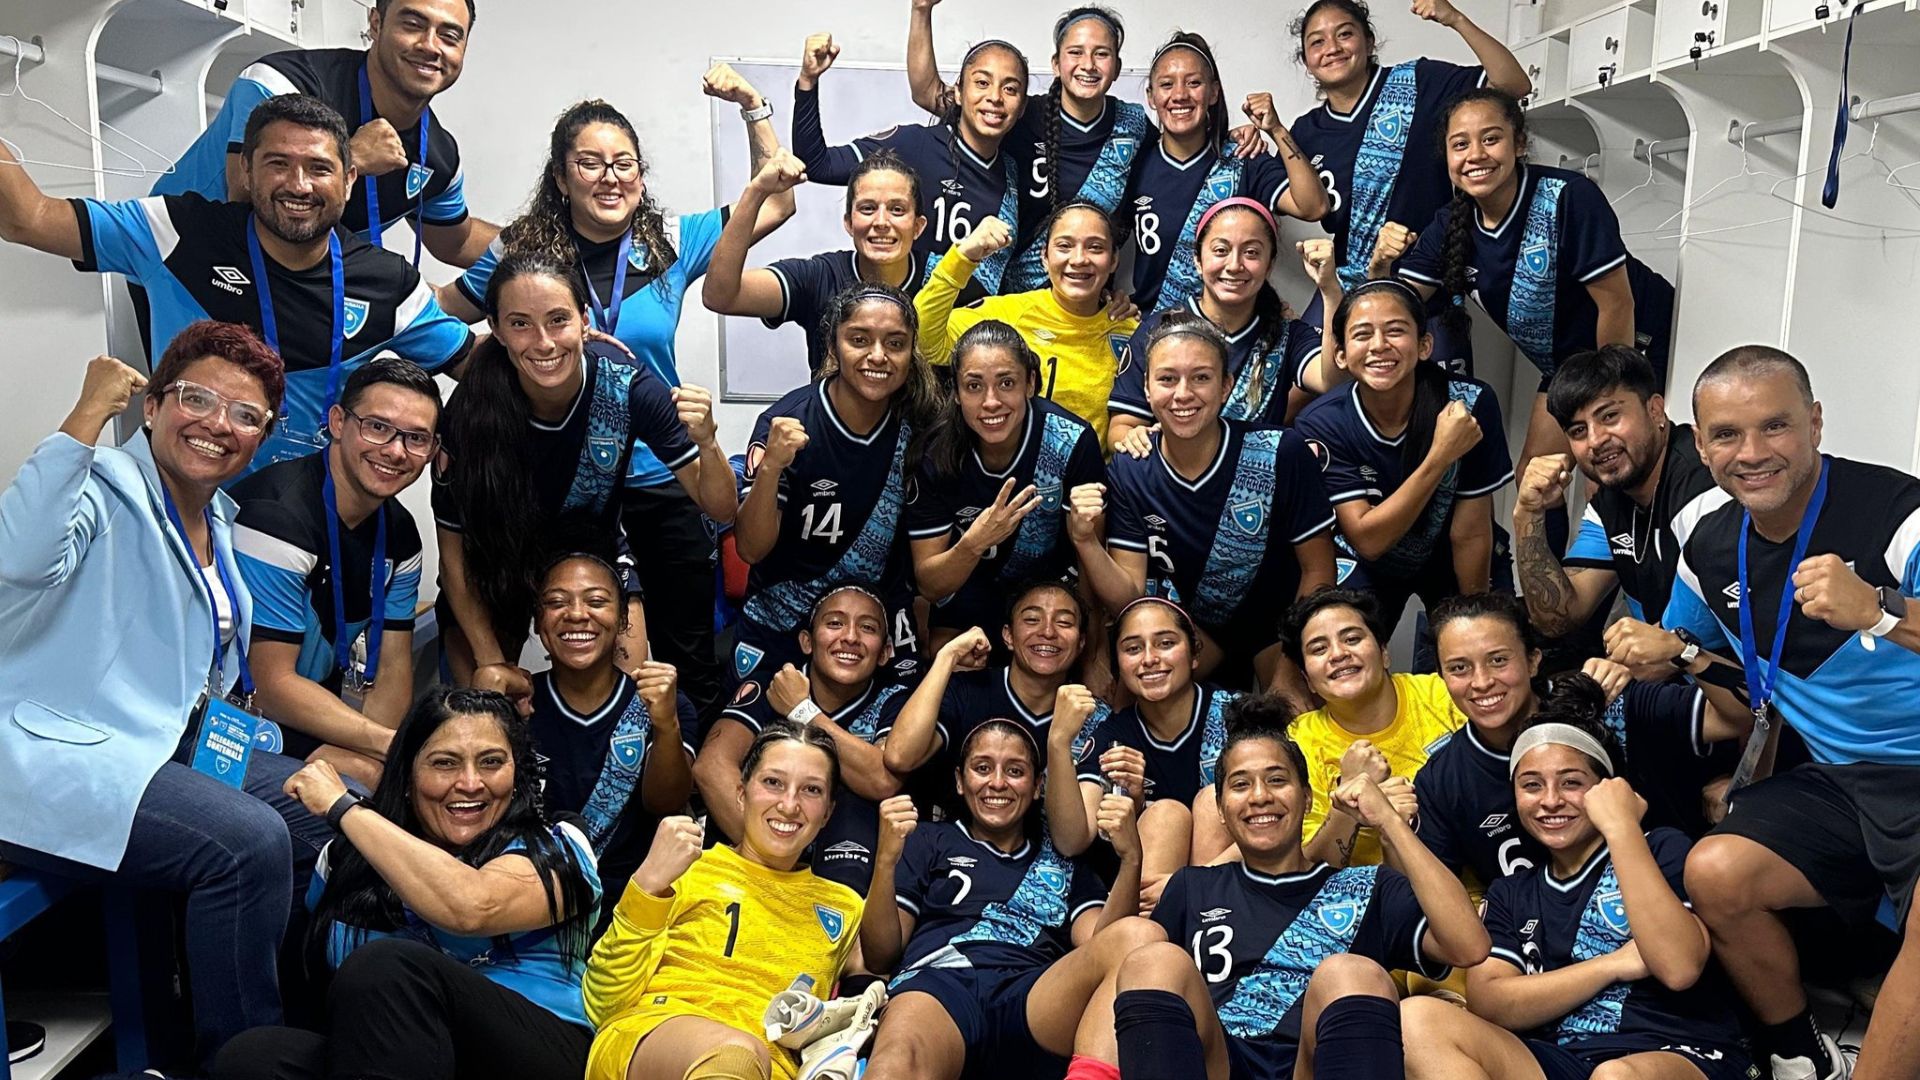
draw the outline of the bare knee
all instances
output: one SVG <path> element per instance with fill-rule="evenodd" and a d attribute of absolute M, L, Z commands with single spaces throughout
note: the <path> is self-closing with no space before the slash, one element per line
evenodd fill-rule
<path fill-rule="evenodd" d="M 1185 837 L 1190 836 L 1192 827 L 1192 813 L 1186 805 L 1174 799 L 1160 799 L 1149 804 L 1139 817 L 1139 828 L 1144 836 L 1172 836 Z"/>
<path fill-rule="evenodd" d="M 1157 989 L 1174 991 L 1189 978 L 1197 978 L 1198 973 L 1191 958 L 1183 948 L 1170 942 L 1162 941 L 1145 945 L 1129 953 L 1118 969 L 1116 988 L 1122 991 L 1134 989 Z"/>
<path fill-rule="evenodd" d="M 1318 965 L 1309 982 L 1309 992 L 1324 1000 L 1359 995 L 1382 997 L 1391 1000 L 1398 1000 L 1398 991 L 1387 972 L 1377 963 L 1364 957 L 1343 953 L 1329 956 Z"/>
<path fill-rule="evenodd" d="M 1400 1002 L 1401 1024 L 1404 1042 L 1409 1045 L 1448 1045 L 1452 1043 L 1451 1035 L 1459 1030 L 1465 1015 L 1460 1008 L 1440 998 L 1416 994 Z"/>
<path fill-rule="evenodd" d="M 1604 1062 L 1598 1065 L 1590 1075 L 1590 1080 L 1655 1080 L 1664 1073 L 1653 1063 L 1639 1060 L 1639 1054 Z M 1670 1070 L 1666 1070 L 1666 1075 L 1671 1075 Z"/>
<path fill-rule="evenodd" d="M 1703 839 L 1693 847 L 1686 860 L 1685 881 L 1689 898 L 1704 918 L 1737 916 L 1751 913 L 1760 909 L 1756 887 L 1757 881 L 1756 851 L 1764 851 L 1752 842 L 1740 837 L 1713 835 Z"/>
<path fill-rule="evenodd" d="M 1091 943 L 1094 948 L 1110 958 L 1106 966 L 1110 968 L 1115 967 L 1125 958 L 1137 950 L 1150 945 L 1167 942 L 1165 930 L 1154 920 L 1138 916 L 1128 916 L 1100 930 Z"/>

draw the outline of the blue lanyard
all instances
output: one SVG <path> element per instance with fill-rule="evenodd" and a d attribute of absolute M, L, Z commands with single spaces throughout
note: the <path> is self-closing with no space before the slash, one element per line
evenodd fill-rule
<path fill-rule="evenodd" d="M 1768 666 L 1763 673 L 1758 662 L 1758 651 L 1752 611 L 1753 594 L 1750 588 L 1748 569 L 1748 542 L 1752 527 L 1751 514 L 1743 512 L 1738 547 L 1739 616 L 1742 656 L 1749 693 L 1749 703 L 1758 716 L 1769 708 L 1779 673 L 1789 622 L 1794 609 L 1793 573 L 1804 559 L 1827 493 L 1828 465 L 1823 455 L 1820 475 L 1800 523 L 1781 589 L 1779 609 Z"/>
<path fill-rule="evenodd" d="M 344 260 L 338 233 L 333 231 L 329 236 L 329 244 L 333 305 L 332 331 L 330 337 L 329 377 L 327 395 L 321 406 L 320 427 L 324 431 L 326 422 L 324 412 L 337 401 L 343 373 L 342 357 L 345 334 L 345 320 Z M 261 332 L 266 344 L 277 353 L 281 351 L 270 281 L 254 215 L 249 214 L 247 236 L 250 257 L 258 294 L 261 322 Z"/>
<path fill-rule="evenodd" d="M 218 619 L 218 606 L 210 585 L 198 568 L 197 557 L 182 518 L 167 488 L 161 484 L 165 508 L 172 527 L 178 534 L 195 568 L 194 575 L 209 600 L 213 637 L 213 652 L 208 673 L 208 689 L 210 696 L 218 690 L 223 655 Z M 229 600 L 234 636 L 234 645 L 238 653 L 238 681 L 243 695 L 250 699 L 254 692 L 242 631 L 238 591 L 213 541 L 214 527 L 212 512 L 209 508 L 204 511 L 214 563 L 221 585 Z"/>
<path fill-rule="evenodd" d="M 617 259 L 609 303 L 603 304 L 592 282 L 592 276 L 583 262 L 582 273 L 588 286 L 593 317 L 600 330 L 610 336 L 616 336 L 628 273 L 633 241 L 633 234 L 630 228 L 623 234 L 616 252 Z"/>
<path fill-rule="evenodd" d="M 365 176 L 365 191 L 369 242 L 376 247 L 382 246 L 383 224 L 380 212 L 376 176 Z M 367 65 L 363 64 L 359 72 L 358 82 L 359 86 L 360 122 L 362 127 L 377 118 L 373 108 Z M 423 109 L 418 126 L 418 166 L 428 168 L 428 140 L 431 123 L 431 109 Z M 425 189 L 423 184 L 420 195 L 413 204 L 416 215 L 413 226 L 416 241 L 413 265 L 417 268 L 421 260 L 422 242 L 422 220 Z"/>
<path fill-rule="evenodd" d="M 1850 106 L 1849 83 L 1851 49 L 1855 24 L 1858 16 L 1866 5 L 1865 0 L 1859 0 L 1849 18 L 1843 53 L 1843 60 L 1838 105 L 1833 138 L 1821 198 L 1822 206 L 1830 210 L 1835 207 L 1840 189 L 1840 175 L 1839 168 L 1850 125 Z"/>
<path fill-rule="evenodd" d="M 336 664 L 345 679 L 352 679 L 352 643 L 345 616 L 344 587 L 345 569 L 342 560 L 342 549 L 335 487 L 331 471 L 331 450 L 323 453 L 323 500 L 326 516 L 329 563 L 335 630 L 333 640 Z M 387 542 L 387 516 L 384 504 L 375 511 L 376 525 L 371 567 L 371 606 L 363 681 L 371 685 L 378 671 L 388 582 L 385 573 Z"/>

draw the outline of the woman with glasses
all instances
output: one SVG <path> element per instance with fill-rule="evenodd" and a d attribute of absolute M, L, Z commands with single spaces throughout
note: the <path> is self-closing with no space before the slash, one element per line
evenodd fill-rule
<path fill-rule="evenodd" d="M 492 335 L 476 348 L 460 386 L 448 401 L 441 469 L 436 474 L 432 500 L 438 530 L 444 650 L 457 682 L 508 693 L 524 703 L 531 691 L 530 677 L 517 663 L 533 617 L 538 574 L 554 552 L 582 547 L 618 548 L 633 573 L 620 516 L 620 489 L 636 439 L 646 445 L 684 489 L 693 512 L 731 523 L 736 510 L 734 476 L 717 442 L 709 392 L 694 386 L 668 387 L 648 367 L 632 363 L 614 346 L 586 340 L 591 293 L 574 266 L 535 252 L 510 252 L 492 274 L 485 302 Z M 631 671 L 647 656 L 643 614 L 635 600 L 619 643 L 621 669 Z"/>
<path fill-rule="evenodd" d="M 341 774 L 376 787 L 393 735 L 413 697 L 412 636 L 422 562 L 422 539 L 411 515 L 395 496 L 415 482 L 438 449 L 439 390 L 432 376 L 408 360 L 385 356 L 354 370 L 328 417 L 328 449 L 268 466 L 235 483 L 231 493 L 239 507 L 234 542 L 240 573 L 255 602 L 250 654 L 263 718 L 255 743 L 280 753 L 332 763 Z"/>
<path fill-rule="evenodd" d="M 682 215 L 665 215 L 650 188 L 653 175 L 629 118 L 605 101 L 587 100 L 569 107 L 557 120 L 550 136 L 549 154 L 527 208 L 460 280 L 440 290 L 441 304 L 471 322 L 481 320 L 491 278 L 508 252 L 536 252 L 559 264 L 577 267 L 589 286 L 590 330 L 612 339 L 671 388 L 681 385 L 673 345 L 686 293 L 706 272 L 733 206 Z M 715 549 L 709 524 L 681 489 L 669 464 L 644 445 L 635 445 L 628 465 L 623 500 L 639 569 L 637 580 L 656 616 L 652 628 L 658 658 L 679 668 L 687 691 L 705 713 L 717 712 L 721 691 L 712 624 Z M 739 104 L 748 130 L 753 175 L 779 152 L 779 140 L 764 98 L 726 64 L 708 71 L 702 88 L 707 95 Z M 790 190 L 771 195 L 753 209 L 752 241 L 759 241 L 793 216 L 794 197 Z"/>
<path fill-rule="evenodd" d="M 285 389 L 282 360 L 243 326 L 202 321 L 189 325 L 162 353 L 151 381 L 109 356 L 90 361 L 78 402 L 59 429 L 38 445 L 0 498 L 0 716 L 0 790 L 11 794 L 0 817 L 0 860 L 65 876 L 183 894 L 197 1057 L 204 1062 L 230 1035 L 281 1019 L 274 946 L 283 935 L 294 893 L 290 824 L 309 863 L 325 839 L 325 826 L 279 792 L 299 762 L 252 749 L 253 717 L 243 709 L 253 685 L 247 662 L 254 601 L 236 568 L 231 539 L 235 505 L 219 487 L 244 471 L 270 430 Z M 105 426 L 138 399 L 146 431 L 119 448 L 96 445 Z"/>

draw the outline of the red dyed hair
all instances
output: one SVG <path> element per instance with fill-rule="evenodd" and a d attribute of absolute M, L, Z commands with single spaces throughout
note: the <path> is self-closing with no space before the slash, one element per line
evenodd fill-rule
<path fill-rule="evenodd" d="M 278 422 L 284 394 L 285 370 L 282 358 L 246 325 L 201 319 L 186 326 L 166 348 L 146 390 L 147 397 L 158 399 L 165 389 L 179 379 L 186 368 L 196 361 L 207 358 L 221 359 L 241 368 L 260 382 L 267 398 L 266 406 L 274 412 L 273 422 Z"/>

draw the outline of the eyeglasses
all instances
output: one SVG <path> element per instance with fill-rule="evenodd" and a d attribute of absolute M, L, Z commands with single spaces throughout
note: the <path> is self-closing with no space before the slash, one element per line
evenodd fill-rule
<path fill-rule="evenodd" d="M 620 183 L 629 183 L 636 179 L 640 172 L 640 163 L 636 158 L 624 157 L 608 161 L 595 157 L 580 156 L 572 159 L 573 166 L 582 179 L 590 183 L 597 183 L 609 170 Z"/>
<path fill-rule="evenodd" d="M 436 433 L 416 430 L 404 430 L 377 418 L 360 415 L 342 405 L 342 412 L 358 425 L 362 439 L 374 446 L 385 446 L 398 437 L 406 454 L 419 458 L 430 457 L 439 446 L 440 438 Z"/>
<path fill-rule="evenodd" d="M 256 435 L 264 430 L 275 414 L 263 405 L 229 398 L 206 386 L 185 380 L 177 380 L 161 390 L 162 396 L 170 392 L 175 393 L 180 410 L 194 420 L 205 420 L 218 412 L 224 413 L 228 423 L 235 432 L 244 435 Z"/>

